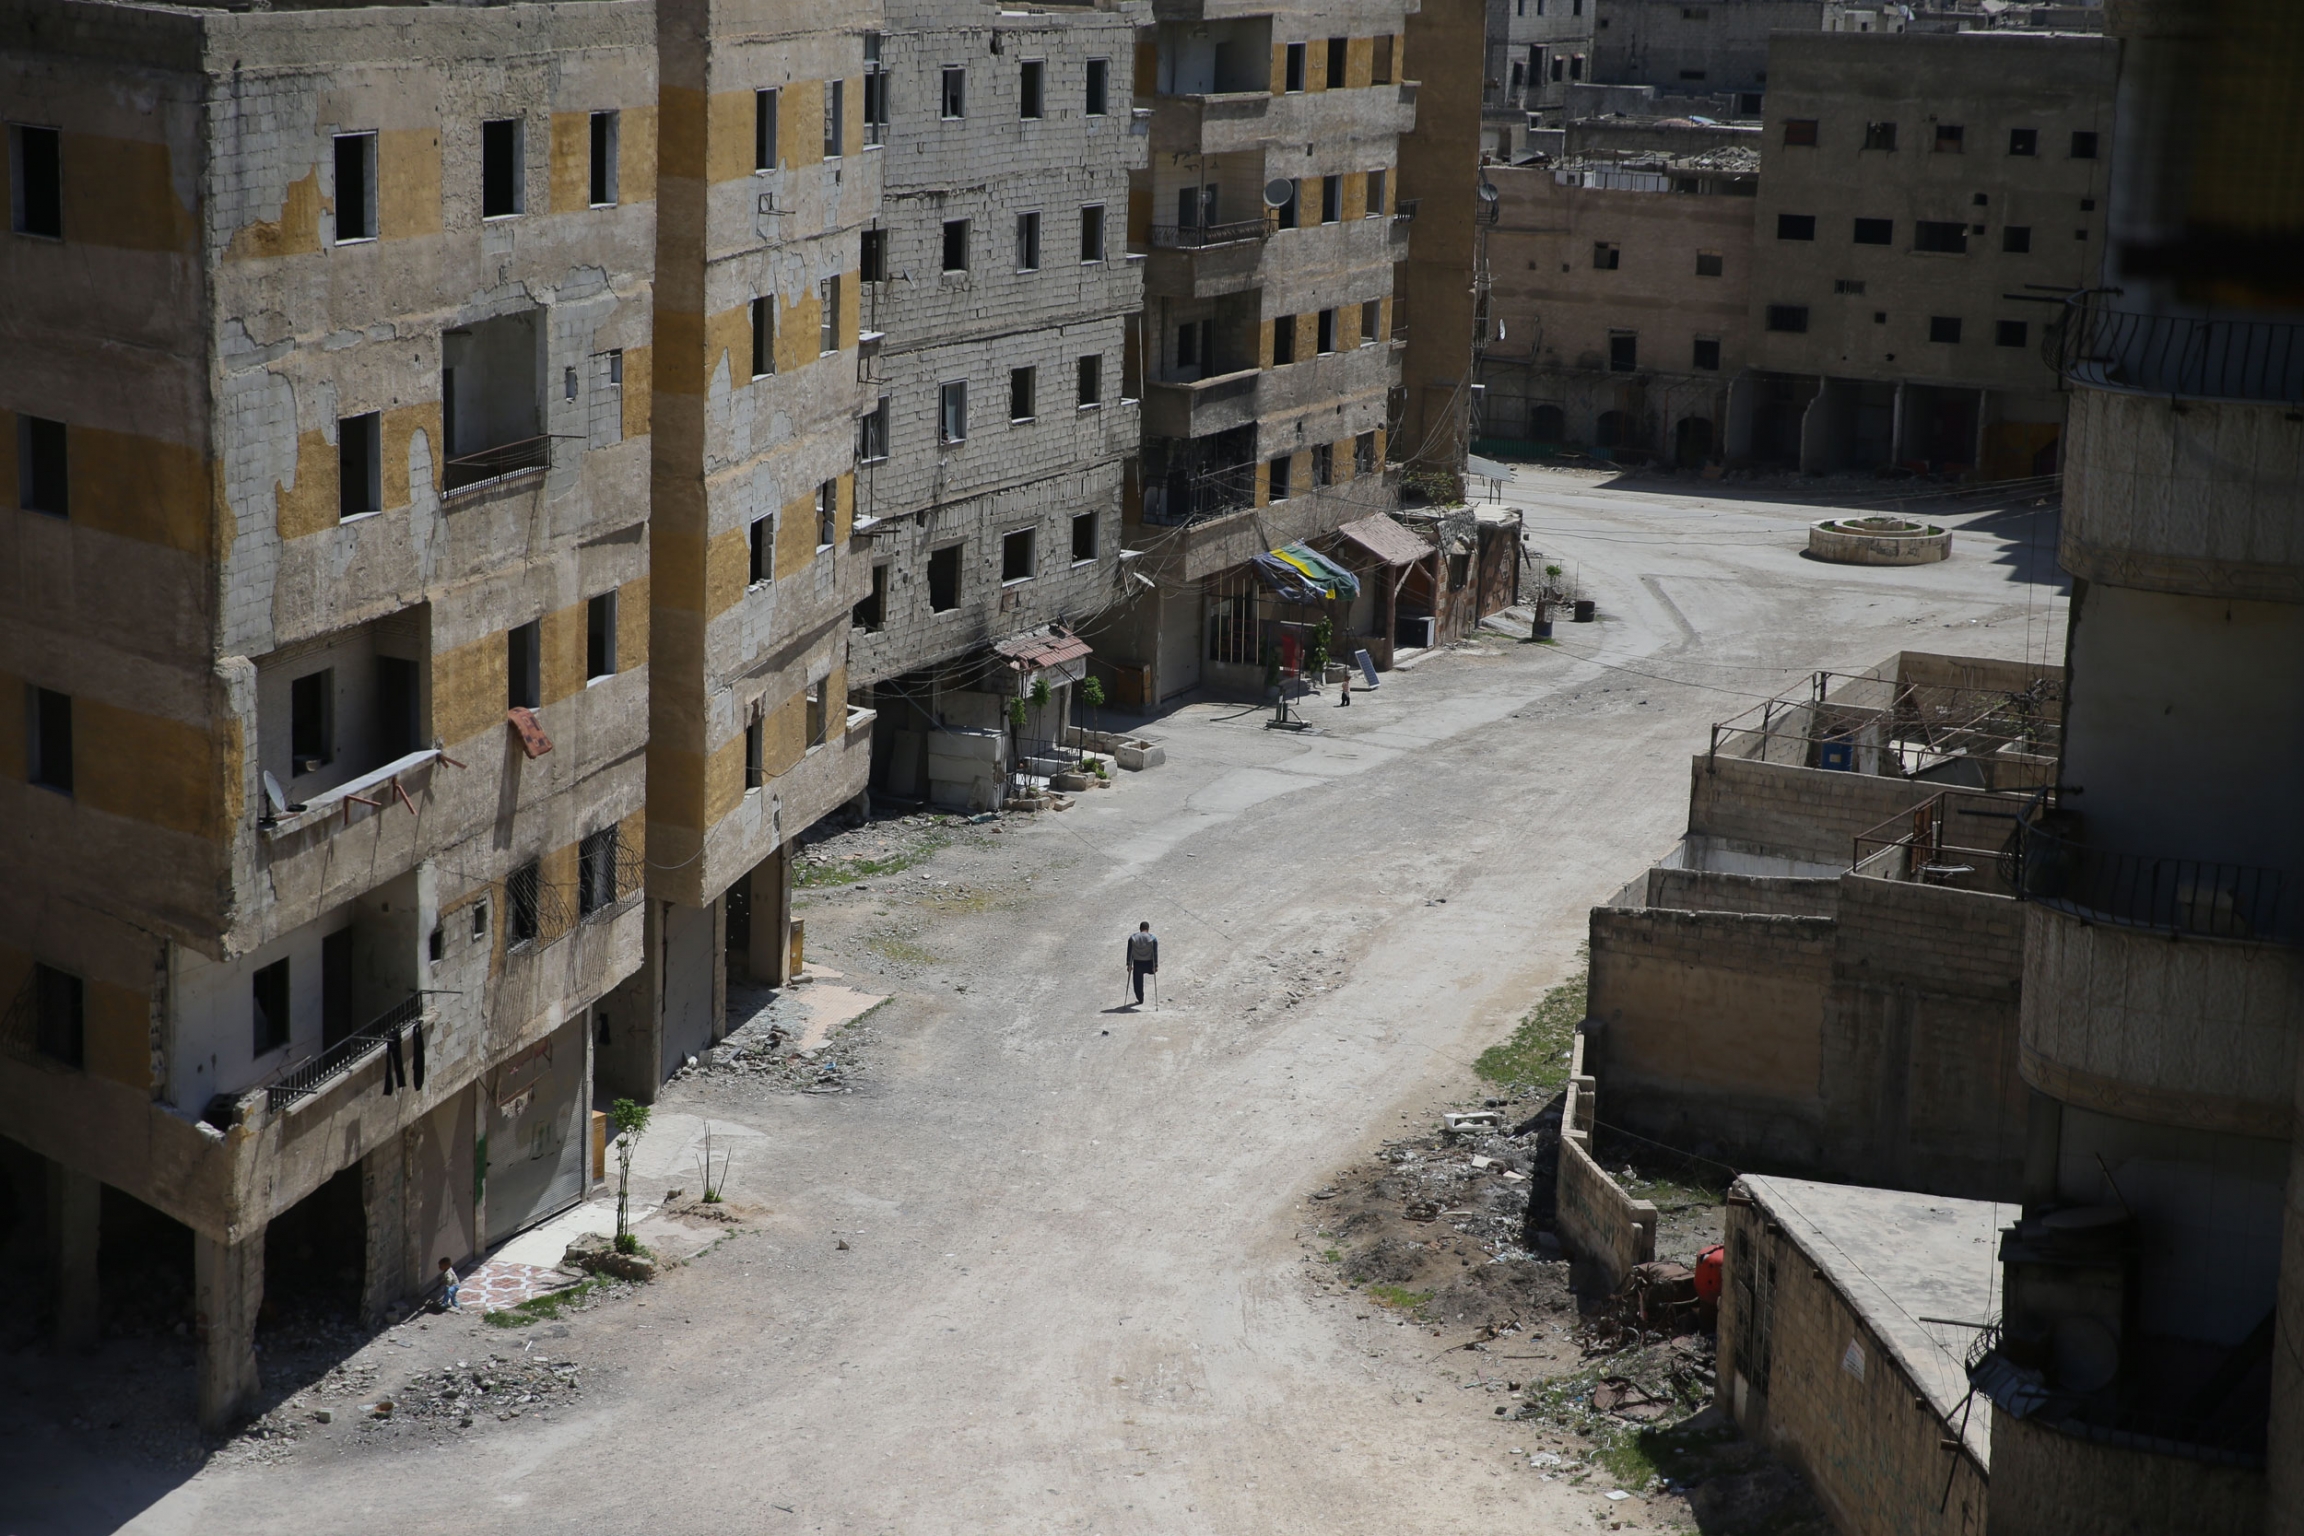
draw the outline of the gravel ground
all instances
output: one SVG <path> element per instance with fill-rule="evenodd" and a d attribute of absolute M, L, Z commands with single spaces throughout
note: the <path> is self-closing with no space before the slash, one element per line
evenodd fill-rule
<path fill-rule="evenodd" d="M 1545 647 L 1498 639 L 1432 658 L 1340 709 L 1312 700 L 1316 734 L 1267 732 L 1260 709 L 1191 701 L 1146 725 L 1170 760 L 1060 812 L 903 833 L 953 835 L 917 866 L 803 887 L 810 959 L 891 1000 L 874 1014 L 859 1091 L 817 1095 L 713 1073 L 672 1085 L 641 1148 L 642 1188 L 687 1184 L 706 1121 L 739 1146 L 728 1194 L 752 1212 L 741 1231 L 641 1291 L 514 1334 L 579 1367 L 580 1390 L 468 1428 L 311 1423 L 275 1464 L 151 1464 L 41 1410 L 0 1407 L 0 1530 L 594 1532 L 600 1531 L 1480 1533 L 1681 1525 L 1695 1505 L 1605 1481 L 1655 1464 L 1590 1461 L 1574 1430 L 1495 1414 L 1545 1366 L 1584 1366 L 1562 1268 L 1543 1253 L 1502 1254 L 1522 1145 L 1499 1147 L 1477 1173 L 1385 1158 L 1427 1135 L 1443 1110 L 1484 1096 L 1470 1066 L 1573 968 L 1586 912 L 1675 840 L 1705 727 L 1820 667 L 1864 667 L 1898 648 L 2054 657 L 2064 617 L 2023 574 L 2045 564 L 2055 530 L 2012 512 L 1929 514 L 1958 530 L 1951 561 L 1909 570 L 1820 566 L 1800 554 L 1816 506 L 1732 498 L 1716 487 L 1627 492 L 1583 475 L 1522 472 L 1530 545 L 1575 571 L 1604 618 Z M 1501 1269 L 1510 1283 L 1433 1322 L 1371 1300 L 1321 1257 L 1415 1230 L 1426 1247 L 1399 1285 L 1446 1291 Z M 504 1329 L 423 1318 L 352 1353 L 388 1395 L 506 1347 Z M 1447 1212 L 1338 1241 L 1335 1189 L 1357 1168 Z M 1159 1008 L 1120 1007 L 1123 936 L 1146 917 L 1164 938 Z"/>

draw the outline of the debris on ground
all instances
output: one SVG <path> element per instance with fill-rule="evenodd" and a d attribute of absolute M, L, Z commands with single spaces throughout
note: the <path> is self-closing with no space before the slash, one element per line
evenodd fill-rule
<path fill-rule="evenodd" d="M 369 1421 L 391 1420 L 469 1428 L 483 1418 L 507 1421 L 532 1413 L 549 1415 L 551 1408 L 573 1406 L 581 1385 L 581 1367 L 572 1359 L 553 1360 L 540 1353 L 517 1355 L 495 1354 L 415 1375 L 390 1399 L 370 1406 Z"/>

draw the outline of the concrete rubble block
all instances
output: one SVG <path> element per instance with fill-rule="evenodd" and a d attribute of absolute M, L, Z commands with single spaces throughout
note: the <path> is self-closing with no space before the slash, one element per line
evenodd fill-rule
<path fill-rule="evenodd" d="M 1444 1114 L 1444 1130 L 1451 1135 L 1480 1133 L 1500 1131 L 1503 1125 L 1500 1112 L 1488 1110 L 1466 1112 L 1451 1112 Z"/>
<path fill-rule="evenodd" d="M 584 1233 L 569 1244 L 562 1259 L 563 1268 L 645 1283 L 656 1278 L 657 1266 L 652 1258 L 644 1254 L 628 1254 L 616 1252 L 611 1234 Z"/>

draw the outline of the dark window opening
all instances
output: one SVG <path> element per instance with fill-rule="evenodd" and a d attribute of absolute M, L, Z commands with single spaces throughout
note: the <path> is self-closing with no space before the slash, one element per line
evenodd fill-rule
<path fill-rule="evenodd" d="M 818 526 L 817 544 L 820 549 L 832 545 L 836 540 L 839 482 L 835 479 L 820 483 L 816 499 Z"/>
<path fill-rule="evenodd" d="M 962 119 L 965 114 L 965 68 L 956 66 L 946 66 L 941 71 L 940 116 L 947 120 Z"/>
<path fill-rule="evenodd" d="M 1292 463 L 1292 456 L 1281 456 L 1270 461 L 1268 469 L 1268 502 L 1279 502 L 1289 498 Z"/>
<path fill-rule="evenodd" d="M 1618 270 L 1620 266 L 1620 247 L 1614 243 L 1595 242 L 1592 252 L 1592 266 L 1598 270 Z"/>
<path fill-rule="evenodd" d="M 969 265 L 969 220 L 944 221 L 942 228 L 942 269 L 946 272 L 965 272 Z"/>
<path fill-rule="evenodd" d="M 1376 468 L 1376 439 L 1373 430 L 1356 435 L 1354 442 L 1354 471 L 1356 476 L 1373 473 Z"/>
<path fill-rule="evenodd" d="M 1036 418 L 1036 368 L 1025 367 L 1011 370 L 1010 389 L 1010 421 L 1025 422 Z"/>
<path fill-rule="evenodd" d="M 522 123 L 517 118 L 484 122 L 482 130 L 482 217 L 489 218 L 512 216 L 521 213 L 523 200 L 522 153 Z"/>
<path fill-rule="evenodd" d="M 587 681 L 613 675 L 617 672 L 616 635 L 618 594 L 613 590 L 588 598 L 586 626 Z"/>
<path fill-rule="evenodd" d="M 1724 259 L 1721 253 L 1699 251 L 1695 258 L 1695 275 L 1702 277 L 1721 277 L 1724 272 Z"/>
<path fill-rule="evenodd" d="M 1022 62 L 1019 96 L 1020 118 L 1028 120 L 1042 119 L 1045 115 L 1044 100 L 1045 62 L 1034 60 Z"/>
<path fill-rule="evenodd" d="M 2010 130 L 2008 152 L 2012 156 L 2033 156 L 2037 154 L 2038 130 L 2030 128 L 2016 128 Z"/>
<path fill-rule="evenodd" d="M 2002 249 L 2005 254 L 2025 254 L 2031 251 L 2031 229 L 2027 226 L 2011 226 L 2003 226 L 2002 239 Z"/>
<path fill-rule="evenodd" d="M 842 349 L 841 331 L 842 279 L 838 274 L 822 278 L 818 284 L 819 318 L 819 351 L 822 356 Z"/>
<path fill-rule="evenodd" d="M 1327 175 L 1322 178 L 1321 209 L 1321 222 L 1326 223 L 1338 222 L 1341 218 L 1341 209 L 1343 182 L 1344 178 L 1340 175 Z"/>
<path fill-rule="evenodd" d="M 949 444 L 958 444 L 967 439 L 967 387 L 964 381 L 943 384 L 940 388 L 940 441 Z"/>
<path fill-rule="evenodd" d="M 1041 216 L 1037 211 L 1017 215 L 1016 264 L 1020 272 L 1038 271 L 1041 263 L 1040 248 Z"/>
<path fill-rule="evenodd" d="M 1938 124 L 1934 131 L 1933 147 L 1936 153 L 1961 153 L 1964 149 L 1964 126 L 1953 124 Z"/>
<path fill-rule="evenodd" d="M 1694 369 L 1702 371 L 1717 371 L 1720 366 L 1720 341 L 1716 338 L 1697 337 L 1693 339 L 1692 365 Z"/>
<path fill-rule="evenodd" d="M 748 584 L 758 585 L 773 579 L 774 521 L 773 516 L 763 516 L 749 524 L 749 565 Z"/>
<path fill-rule="evenodd" d="M 541 706 L 540 661 L 540 621 L 531 621 L 507 630 L 507 678 L 509 707 L 534 709 Z"/>
<path fill-rule="evenodd" d="M 1312 483 L 1315 488 L 1330 486 L 1333 482 L 1333 445 L 1323 443 L 1315 446 L 1312 451 Z"/>
<path fill-rule="evenodd" d="M 824 745 L 828 737 L 828 680 L 820 679 L 808 686 L 805 694 L 806 722 L 806 747 L 811 750 Z"/>
<path fill-rule="evenodd" d="M 1086 61 L 1085 116 L 1106 116 L 1109 111 L 1109 85 L 1110 61 L 1102 58 L 1093 58 Z"/>
<path fill-rule="evenodd" d="M 291 1038 L 291 1016 L 290 961 L 283 959 L 256 970 L 252 977 L 252 1055 L 260 1057 L 288 1046 Z"/>
<path fill-rule="evenodd" d="M 1028 527 L 1010 532 L 1002 538 L 1002 579 L 1004 583 L 1031 579 L 1035 574 L 1035 554 L 1036 530 Z"/>
<path fill-rule="evenodd" d="M 614 206 L 618 200 L 618 169 L 619 113 L 612 111 L 590 113 L 589 202 L 593 207 Z"/>
<path fill-rule="evenodd" d="M 1816 218 L 1811 215 L 1780 213 L 1777 217 L 1777 236 L 1778 240 L 1801 241 L 1811 241 L 1815 240 Z"/>
<path fill-rule="evenodd" d="M 1348 39 L 1340 37 L 1327 38 L 1325 49 L 1325 86 L 1329 89 L 1345 88 L 1347 78 Z"/>
<path fill-rule="evenodd" d="M 1632 332 L 1611 332 L 1609 336 L 1609 364 L 1611 371 L 1622 372 L 1637 371 L 1637 334 Z"/>
<path fill-rule="evenodd" d="M 1381 319 L 1381 300 L 1366 300 L 1360 306 L 1360 338 L 1362 346 L 1372 344 L 1380 339 Z"/>
<path fill-rule="evenodd" d="M 1098 540 L 1098 519 L 1096 513 L 1082 513 L 1071 518 L 1071 536 L 1072 560 L 1076 563 L 1091 561 L 1097 558 Z"/>
<path fill-rule="evenodd" d="M 1306 55 L 1306 44 L 1299 42 L 1285 44 L 1284 67 L 1284 91 L 1290 93 L 1302 92 L 1305 87 Z"/>
<path fill-rule="evenodd" d="M 579 916 L 587 918 L 614 905 L 617 899 L 617 869 L 619 845 L 619 828 L 612 825 L 585 836 L 579 843 Z"/>
<path fill-rule="evenodd" d="M 870 463 L 885 460 L 889 454 L 889 399 L 882 396 L 872 411 L 859 418 L 857 452 L 859 462 Z"/>
<path fill-rule="evenodd" d="M 869 595 L 858 602 L 852 612 L 852 625 L 867 632 L 878 632 L 885 623 L 889 567 L 885 563 L 873 566 L 871 574 L 871 589 Z"/>
<path fill-rule="evenodd" d="M 1273 324 L 1272 361 L 1275 367 L 1290 364 L 1295 361 L 1296 340 L 1296 317 L 1292 315 L 1277 317 Z"/>
<path fill-rule="evenodd" d="M 1080 408 L 1096 407 L 1102 403 L 1101 384 L 1101 355 L 1093 354 L 1080 357 L 1077 361 L 1077 403 Z"/>
<path fill-rule="evenodd" d="M 1325 355 L 1335 351 L 1335 310 L 1327 309 L 1318 312 L 1316 318 L 1316 353 Z"/>
<path fill-rule="evenodd" d="M 292 772 L 298 776 L 313 773 L 333 762 L 335 690 L 332 667 L 311 673 L 291 681 L 290 750 Z"/>
<path fill-rule="evenodd" d="M 1959 317 L 1931 316 L 1929 322 L 1929 340 L 1934 343 L 1958 344 L 1961 339 L 1962 323 Z"/>
<path fill-rule="evenodd" d="M 1915 251 L 1951 254 L 1964 254 L 1967 248 L 1968 228 L 1966 224 L 1957 222 L 1917 220 L 1914 227 L 1914 247 Z"/>
<path fill-rule="evenodd" d="M 18 476 L 18 498 L 21 509 L 68 517 L 67 429 L 62 422 L 21 414 L 17 418 Z"/>
<path fill-rule="evenodd" d="M 1819 139 L 1819 120 L 1794 118 L 1783 120 L 1783 144 L 1793 146 L 1816 146 Z"/>
<path fill-rule="evenodd" d="M 350 517 L 382 510 L 380 414 L 372 412 L 339 421 L 339 517 Z"/>
<path fill-rule="evenodd" d="M 746 725 L 744 737 L 745 786 L 747 790 L 760 788 L 767 782 L 764 767 L 764 722 L 756 716 Z"/>
<path fill-rule="evenodd" d="M 775 370 L 775 299 L 770 295 L 757 297 L 751 303 L 751 376 L 756 378 L 772 374 Z"/>
<path fill-rule="evenodd" d="M 417 751 L 421 744 L 419 667 L 415 660 L 381 655 L 376 659 L 378 748 L 381 761 L 393 761 Z"/>
<path fill-rule="evenodd" d="M 879 229 L 861 231 L 859 262 L 860 279 L 865 282 L 876 283 L 887 281 L 887 231 Z"/>
<path fill-rule="evenodd" d="M 38 962 L 33 966 L 34 1022 L 34 1045 L 41 1055 L 75 1069 L 84 1068 L 84 984 L 81 978 Z"/>
<path fill-rule="evenodd" d="M 1894 121 L 1867 123 L 1862 144 L 1863 150 L 1891 152 L 1896 150 L 1897 125 Z"/>
<path fill-rule="evenodd" d="M 55 239 L 62 239 L 60 129 L 13 125 L 9 126 L 12 229 L 19 233 Z"/>
<path fill-rule="evenodd" d="M 1105 260 L 1105 208 L 1100 205 L 1090 205 L 1081 209 L 1080 258 L 1081 263 L 1096 263 Z"/>
<path fill-rule="evenodd" d="M 542 895 L 540 867 L 536 861 L 530 861 L 511 872 L 507 877 L 505 887 L 507 906 L 507 942 L 510 947 L 532 944 L 539 938 L 541 930 L 540 911 Z"/>
<path fill-rule="evenodd" d="M 766 170 L 775 168 L 779 157 L 779 92 L 773 88 L 755 92 L 755 170 Z"/>
<path fill-rule="evenodd" d="M 823 154 L 825 158 L 837 158 L 844 154 L 845 140 L 845 80 L 836 78 L 825 82 L 824 94 Z"/>
<path fill-rule="evenodd" d="M 333 140 L 335 181 L 335 240 L 338 244 L 375 239 L 377 232 L 374 176 L 376 135 L 372 133 L 339 135 Z"/>
<path fill-rule="evenodd" d="M 1798 334 L 1807 332 L 1809 312 L 1806 305 L 1772 304 L 1766 308 L 1766 327 L 1769 331 Z"/>
<path fill-rule="evenodd" d="M 71 795 L 74 787 L 74 759 L 71 699 L 70 695 L 29 684 L 25 693 L 28 731 L 28 777 L 29 783 Z"/>
<path fill-rule="evenodd" d="M 2028 344 L 2028 322 L 2017 320 L 2000 320 L 1995 323 L 1995 344 L 2004 347 L 2022 348 Z"/>
<path fill-rule="evenodd" d="M 2092 131 L 2074 131 L 2070 138 L 2070 159 L 2097 159 L 2099 135 Z"/>
<path fill-rule="evenodd" d="M 1858 218 L 1853 221 L 1853 243 L 1886 246 L 1893 244 L 1893 220 L 1877 218 Z"/>
<path fill-rule="evenodd" d="M 928 570 L 929 605 L 932 612 L 948 612 L 960 606 L 962 545 L 954 544 L 931 552 Z"/>

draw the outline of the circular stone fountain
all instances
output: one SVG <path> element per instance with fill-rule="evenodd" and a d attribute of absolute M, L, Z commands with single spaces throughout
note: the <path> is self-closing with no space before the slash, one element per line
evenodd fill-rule
<path fill-rule="evenodd" d="M 1839 563 L 1898 566 L 1928 563 L 1947 559 L 1952 539 L 1948 529 L 1892 516 L 1867 516 L 1829 519 L 1812 524 L 1809 539 L 1809 554 L 1818 559 Z"/>

